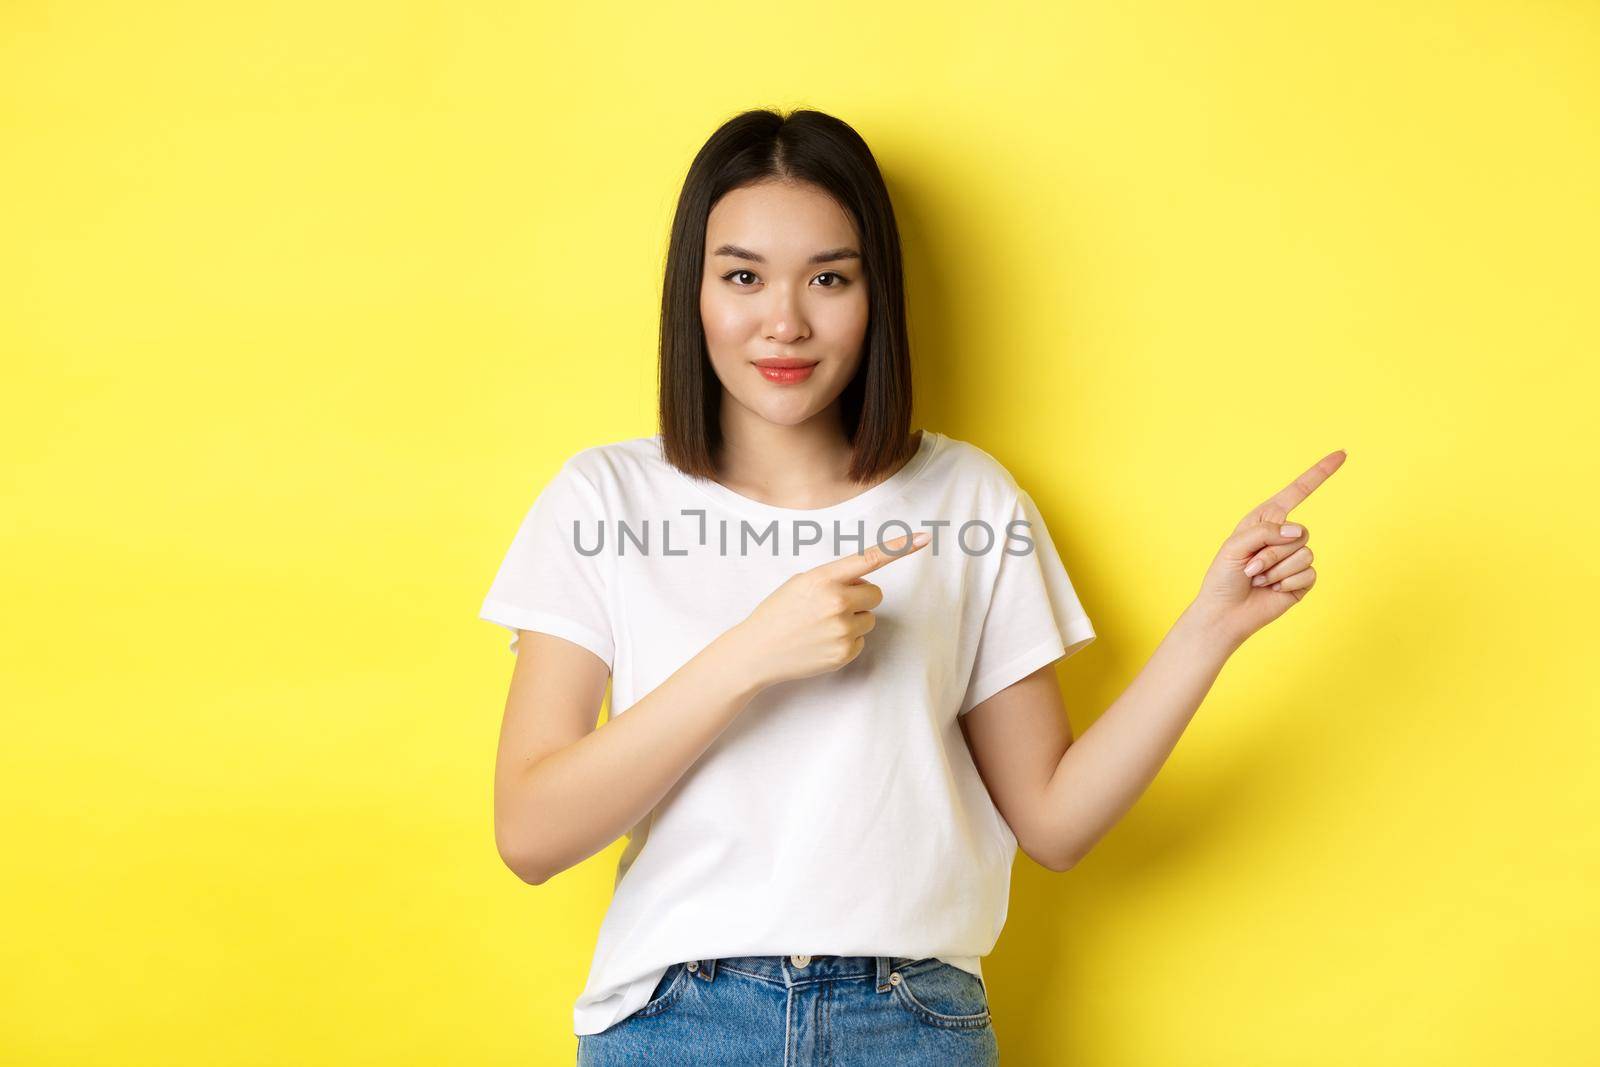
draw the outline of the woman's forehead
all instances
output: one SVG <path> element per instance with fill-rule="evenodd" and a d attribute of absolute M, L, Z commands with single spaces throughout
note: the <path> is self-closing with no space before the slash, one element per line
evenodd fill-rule
<path fill-rule="evenodd" d="M 832 196 L 810 184 L 766 182 L 729 191 L 713 208 L 707 221 L 707 246 L 710 251 L 727 244 L 766 258 L 807 259 L 822 251 L 855 245 L 856 232 L 848 215 Z"/>

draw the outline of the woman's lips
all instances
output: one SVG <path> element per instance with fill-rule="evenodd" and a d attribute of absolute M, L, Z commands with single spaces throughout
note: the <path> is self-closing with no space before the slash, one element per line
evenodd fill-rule
<path fill-rule="evenodd" d="M 789 384 L 801 382 L 807 379 L 814 369 L 815 364 L 800 367 L 786 368 L 765 366 L 757 364 L 757 370 L 769 381 L 784 384 Z"/>

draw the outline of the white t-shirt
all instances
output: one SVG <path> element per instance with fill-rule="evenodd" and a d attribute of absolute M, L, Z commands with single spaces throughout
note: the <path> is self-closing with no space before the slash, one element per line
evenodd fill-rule
<path fill-rule="evenodd" d="M 1016 838 L 994 805 L 974 765 L 957 717 L 1011 683 L 1091 642 L 1096 635 L 1031 498 L 991 455 L 965 442 L 925 430 L 915 456 L 890 478 L 831 508 L 790 509 L 760 503 L 712 481 L 693 478 L 665 462 L 659 434 L 591 447 L 574 454 L 538 495 L 523 520 L 481 607 L 480 617 L 515 630 L 551 633 L 591 650 L 612 669 L 611 717 L 623 714 L 793 574 L 874 544 L 927 528 L 934 542 L 865 576 L 884 593 L 861 655 L 837 671 L 772 685 L 759 693 L 629 834 L 585 988 L 574 1006 L 575 1034 L 597 1034 L 645 1004 L 666 969 L 675 962 L 744 955 L 865 955 L 941 959 L 983 978 L 978 959 L 993 950 L 1006 916 Z"/>

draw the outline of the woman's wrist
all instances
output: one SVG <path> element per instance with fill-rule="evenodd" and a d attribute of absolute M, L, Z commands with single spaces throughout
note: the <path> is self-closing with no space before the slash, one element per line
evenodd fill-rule
<path fill-rule="evenodd" d="M 726 681 L 736 694 L 748 700 L 773 683 L 762 669 L 762 659 L 751 638 L 746 622 L 741 622 L 723 633 L 705 650 L 714 662 L 717 677 Z"/>
<path fill-rule="evenodd" d="M 1193 602 L 1186 607 L 1173 627 L 1186 640 L 1226 659 L 1241 646 L 1245 638 L 1235 634 L 1223 624 L 1221 620 L 1204 610 L 1198 602 Z"/>

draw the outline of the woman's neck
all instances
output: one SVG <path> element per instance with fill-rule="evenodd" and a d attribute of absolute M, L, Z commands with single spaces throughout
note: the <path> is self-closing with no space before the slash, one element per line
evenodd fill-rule
<path fill-rule="evenodd" d="M 731 490 L 771 506 L 802 509 L 826 508 L 848 500 L 897 472 L 903 462 L 871 484 L 861 484 L 848 478 L 853 449 L 836 423 L 818 418 L 798 426 L 786 426 L 762 420 L 725 420 L 717 481 Z M 906 461 L 920 442 L 920 430 L 908 441 Z"/>

